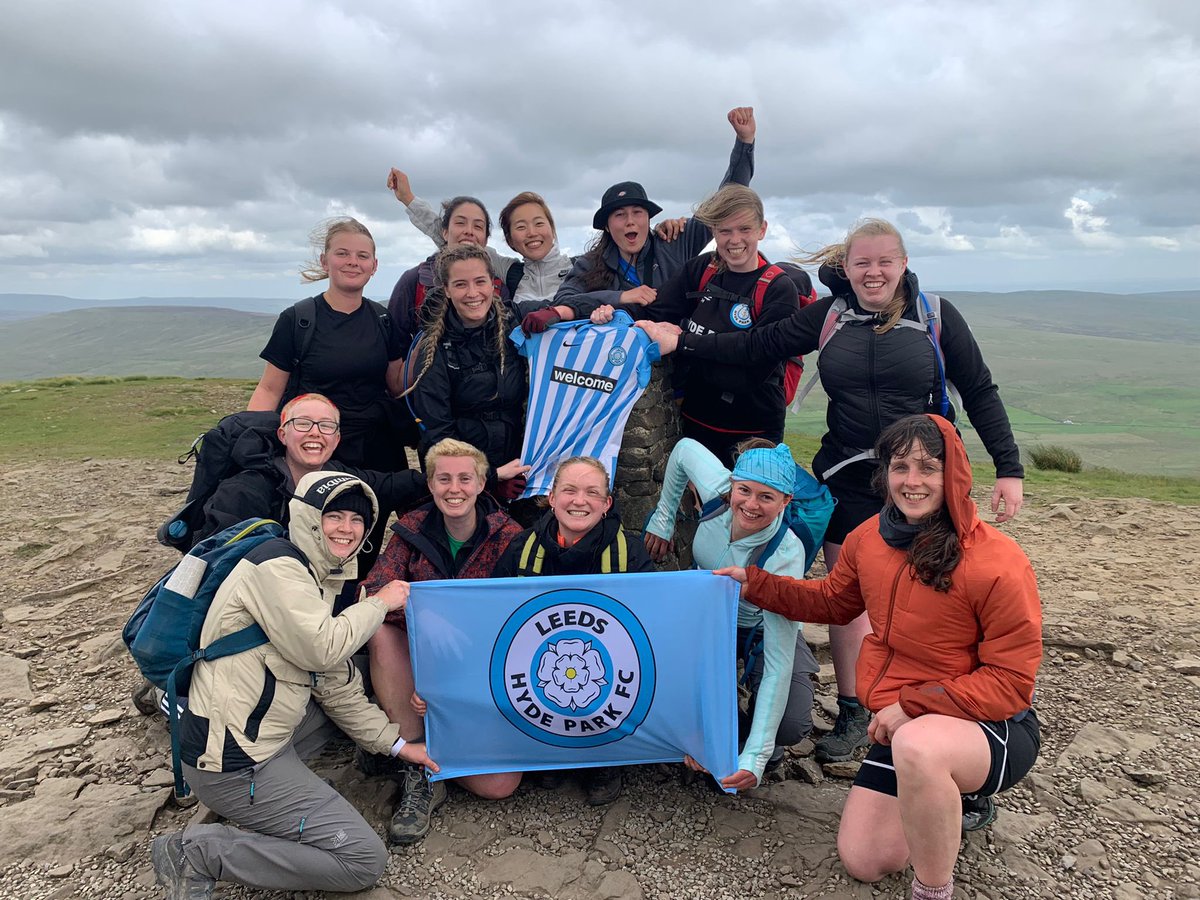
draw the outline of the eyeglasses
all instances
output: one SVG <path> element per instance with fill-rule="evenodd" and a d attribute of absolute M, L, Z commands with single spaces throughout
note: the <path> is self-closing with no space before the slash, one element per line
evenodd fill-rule
<path fill-rule="evenodd" d="M 302 417 L 295 417 L 283 423 L 283 428 L 288 425 L 292 425 L 295 431 L 301 433 L 305 433 L 310 432 L 315 425 L 323 435 L 331 435 L 338 432 L 340 427 L 338 422 L 331 420 L 314 420 L 310 418 Z"/>

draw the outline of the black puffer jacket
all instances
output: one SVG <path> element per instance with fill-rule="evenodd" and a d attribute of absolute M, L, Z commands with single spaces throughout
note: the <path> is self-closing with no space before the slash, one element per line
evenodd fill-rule
<path fill-rule="evenodd" d="M 494 313 L 481 328 L 467 329 L 451 306 L 446 312 L 446 326 L 431 366 L 420 378 L 411 395 L 414 408 L 423 428 L 419 450 L 423 459 L 429 447 L 443 438 L 452 437 L 469 443 L 483 451 L 492 467 L 496 468 L 516 458 L 521 450 L 526 390 L 526 370 L 524 361 L 507 338 L 503 341 L 504 369 L 501 373 L 501 351 L 497 346 Z M 446 302 L 431 295 L 427 302 Z"/>
<path fill-rule="evenodd" d="M 920 329 L 896 327 L 877 335 L 869 322 L 849 322 L 833 335 L 817 360 L 822 385 L 829 398 L 826 433 L 822 438 L 822 448 L 813 464 L 818 473 L 864 449 L 871 448 L 883 429 L 904 416 L 936 411 L 941 395 L 932 343 Z M 943 297 L 941 342 L 947 378 L 961 393 L 965 410 L 992 458 L 999 477 L 1024 477 L 1019 452 L 997 386 L 965 321 L 954 306 Z M 817 351 L 821 329 L 834 297 L 825 297 L 778 323 L 740 333 L 680 336 L 680 351 L 701 359 L 738 359 L 750 364 Z M 821 279 L 856 312 L 863 313 L 848 283 L 823 270 Z M 906 270 L 905 281 L 910 301 L 903 318 L 917 320 L 915 300 L 920 290 L 916 274 Z"/>

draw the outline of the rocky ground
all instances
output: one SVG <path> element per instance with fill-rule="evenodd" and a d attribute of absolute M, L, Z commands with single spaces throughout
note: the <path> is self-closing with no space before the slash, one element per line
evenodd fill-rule
<path fill-rule="evenodd" d="M 1035 562 L 1045 601 L 1047 654 L 1037 694 L 1045 744 L 1033 775 L 1001 798 L 998 823 L 964 842 L 956 898 L 1079 897 L 1083 898 L 1200 897 L 1200 825 L 1195 810 L 1200 778 L 1194 739 L 1200 731 L 1200 510 L 1134 500 L 1083 501 L 1035 495 L 1011 530 Z M 171 802 L 168 740 L 162 721 L 142 718 L 128 701 L 136 673 L 120 642 L 119 630 L 140 596 L 175 557 L 153 542 L 153 526 L 179 503 L 191 471 L 143 462 L 85 461 L 64 466 L 7 469 L 0 480 L 0 608 L 0 896 L 18 898 L 157 898 L 147 849 L 152 835 L 178 829 L 199 813 Z M 907 879 L 896 878 L 870 888 L 848 880 L 835 858 L 834 835 L 848 781 L 813 764 L 808 742 L 797 747 L 777 780 L 740 798 L 721 796 L 702 783 L 682 785 L 677 766 L 632 769 L 625 797 L 607 809 L 588 808 L 576 786 L 553 792 L 525 785 L 512 800 L 489 805 L 455 790 L 424 844 L 395 851 L 382 884 L 362 898 L 431 897 L 675 898 L 684 897 L 899 897 Z M 328 752 L 319 766 L 381 828 L 390 811 L 394 786 L 359 776 L 344 745 Z M 287 897 L 222 885 L 219 898 Z M 832 706 L 832 687 L 822 686 L 822 709 Z M 821 629 L 808 630 L 821 651 Z"/>

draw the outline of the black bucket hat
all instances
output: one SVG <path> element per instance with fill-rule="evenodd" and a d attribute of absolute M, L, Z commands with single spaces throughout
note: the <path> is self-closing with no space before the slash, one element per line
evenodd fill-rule
<path fill-rule="evenodd" d="M 662 212 L 662 208 L 648 199 L 644 188 L 640 183 L 629 181 L 613 185 L 604 192 L 600 208 L 596 212 L 593 219 L 593 228 L 604 231 L 609 216 L 616 210 L 628 206 L 636 206 L 646 209 L 651 218 Z"/>

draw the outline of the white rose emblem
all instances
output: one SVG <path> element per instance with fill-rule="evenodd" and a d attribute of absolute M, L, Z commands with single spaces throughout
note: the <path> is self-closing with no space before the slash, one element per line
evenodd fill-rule
<path fill-rule="evenodd" d="M 546 697 L 561 708 L 573 710 L 586 707 L 600 695 L 602 686 L 607 684 L 605 668 L 598 652 L 592 648 L 591 643 L 575 639 L 563 639 L 554 644 L 548 644 L 537 666 L 538 687 L 542 689 Z"/>

